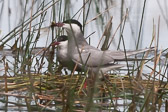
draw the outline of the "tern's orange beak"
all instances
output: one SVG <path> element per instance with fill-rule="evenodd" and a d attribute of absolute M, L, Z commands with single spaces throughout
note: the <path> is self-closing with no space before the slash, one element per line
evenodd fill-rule
<path fill-rule="evenodd" d="M 51 26 L 54 26 L 61 27 L 65 24 L 61 22 L 57 22 L 59 23 L 52 23 Z"/>
<path fill-rule="evenodd" d="M 61 43 L 59 42 L 53 42 L 51 45 L 53 46 L 58 45 Z"/>

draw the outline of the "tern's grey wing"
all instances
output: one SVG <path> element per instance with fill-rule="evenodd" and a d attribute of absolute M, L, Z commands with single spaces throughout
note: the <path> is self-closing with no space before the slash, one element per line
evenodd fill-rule
<path fill-rule="evenodd" d="M 114 63 L 114 59 L 105 52 L 107 51 L 101 51 L 93 47 L 85 46 L 87 47 L 83 48 L 80 54 L 80 55 L 77 53 L 75 54 L 73 54 L 72 59 L 75 63 L 78 63 L 86 65 L 89 67 L 98 67 L 103 65 L 110 64 Z M 81 55 L 82 60 L 81 61 L 80 56 Z"/>
<path fill-rule="evenodd" d="M 125 52 L 123 51 L 113 51 L 107 50 L 106 53 L 111 56 L 114 60 L 120 60 L 125 59 Z M 126 55 L 127 57 L 141 53 L 151 50 L 153 50 L 153 48 L 149 48 L 140 50 L 130 51 L 126 51 Z"/>

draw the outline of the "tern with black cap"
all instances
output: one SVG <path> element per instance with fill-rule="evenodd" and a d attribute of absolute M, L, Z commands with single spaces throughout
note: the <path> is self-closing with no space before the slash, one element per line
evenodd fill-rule
<path fill-rule="evenodd" d="M 116 64 L 116 61 L 120 60 L 124 60 L 126 57 L 134 55 L 151 50 L 152 48 L 126 52 L 126 56 L 124 52 L 125 51 L 112 51 L 110 50 L 102 51 L 94 47 L 89 45 L 85 39 L 82 31 L 82 27 L 81 23 L 76 20 L 72 19 L 68 20 L 67 20 L 62 23 L 56 23 L 55 26 L 64 28 L 66 31 L 68 35 L 68 55 L 73 62 L 76 63 L 79 68 L 88 70 L 95 73 L 104 73 L 110 70 L 118 68 L 125 66 L 125 64 Z"/>

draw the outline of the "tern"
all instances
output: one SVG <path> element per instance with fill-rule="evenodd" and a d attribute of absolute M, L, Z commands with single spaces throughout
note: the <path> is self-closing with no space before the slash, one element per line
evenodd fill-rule
<path fill-rule="evenodd" d="M 56 55 L 59 62 L 62 66 L 68 68 L 69 70 L 73 70 L 75 66 L 75 63 L 73 62 L 68 54 L 68 36 L 64 35 L 62 35 L 58 37 L 57 40 L 58 41 L 53 42 L 52 46 L 53 44 L 54 46 L 57 45 L 58 49 Z M 113 64 L 113 69 L 118 68 L 120 68 L 126 65 L 120 64 L 115 64 L 114 66 Z M 81 67 L 78 67 L 74 70 L 78 71 L 82 71 Z"/>
<path fill-rule="evenodd" d="M 75 66 L 75 63 L 73 62 L 68 54 L 68 37 L 66 35 L 62 35 L 58 37 L 57 40 L 58 41 L 53 42 L 52 46 L 53 44 L 55 46 L 56 45 L 58 49 L 56 55 L 59 62 L 62 66 L 68 68 L 69 70 L 73 70 Z M 79 69 L 76 71 L 81 71 Z"/>
<path fill-rule="evenodd" d="M 70 59 L 73 63 L 77 64 L 77 67 L 81 69 L 88 70 L 89 72 L 96 73 L 104 73 L 111 70 L 118 68 L 124 67 L 126 65 L 124 64 L 116 64 L 117 61 L 122 60 L 126 60 L 126 56 L 127 57 L 148 51 L 152 49 L 152 48 L 143 49 L 141 50 L 129 51 L 125 53 L 124 51 L 112 51 L 110 50 L 102 51 L 88 44 L 84 37 L 83 31 L 82 30 L 82 26 L 80 22 L 76 20 L 72 19 L 70 19 L 63 22 L 55 23 L 55 26 L 64 28 L 66 31 L 68 36 L 67 49 L 67 53 L 68 59 Z"/>

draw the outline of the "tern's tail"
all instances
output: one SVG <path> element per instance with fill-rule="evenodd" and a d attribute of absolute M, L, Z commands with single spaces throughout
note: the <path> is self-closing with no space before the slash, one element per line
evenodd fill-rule
<path fill-rule="evenodd" d="M 117 61 L 118 60 L 123 60 L 127 58 L 125 57 L 127 57 L 141 53 L 154 50 L 154 47 L 150 48 L 148 48 L 140 50 L 130 51 L 125 51 L 127 52 L 122 51 L 112 52 L 111 55 L 113 59 Z M 126 54 L 126 55 L 125 56 L 125 54 Z"/>
<path fill-rule="evenodd" d="M 129 51 L 126 52 L 126 55 L 129 56 L 135 55 L 141 53 L 154 50 L 156 48 L 154 47 L 150 47 L 152 48 L 140 49 L 142 50 Z"/>

